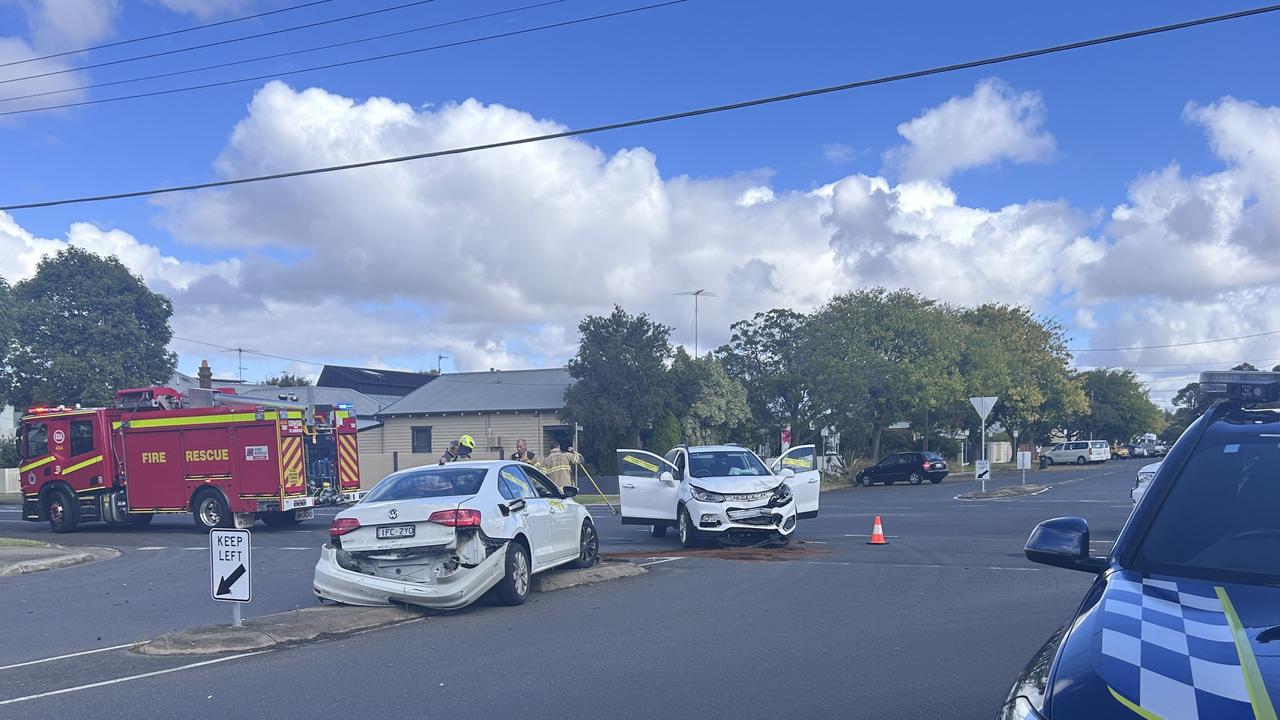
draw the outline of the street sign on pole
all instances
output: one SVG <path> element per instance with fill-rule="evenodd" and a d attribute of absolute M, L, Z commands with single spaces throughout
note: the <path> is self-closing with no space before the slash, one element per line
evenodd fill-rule
<path fill-rule="evenodd" d="M 1022 470 L 1022 484 L 1025 485 L 1026 471 L 1031 468 L 1032 454 L 1030 451 L 1017 451 L 1017 469 Z"/>
<path fill-rule="evenodd" d="M 990 477 L 990 461 L 984 459 L 975 461 L 975 479 L 982 481 L 982 489 L 985 493 L 985 483 Z"/>
<path fill-rule="evenodd" d="M 248 530 L 236 529 L 212 529 L 209 534 L 211 595 L 214 600 L 233 603 L 233 626 L 240 626 L 240 604 L 250 602 L 252 597 L 251 571 L 251 535 Z"/>
<path fill-rule="evenodd" d="M 979 415 L 981 420 L 982 438 L 981 459 L 985 460 L 987 456 L 986 435 L 987 419 L 992 409 L 998 400 L 998 397 L 992 396 L 987 397 L 973 397 L 969 400 Z"/>

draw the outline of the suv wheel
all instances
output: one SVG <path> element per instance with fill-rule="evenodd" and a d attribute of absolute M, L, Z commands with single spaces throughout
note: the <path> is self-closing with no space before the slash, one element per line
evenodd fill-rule
<path fill-rule="evenodd" d="M 913 472 L 908 478 L 908 482 L 912 485 L 920 485 L 923 481 L 923 477 L 918 473 Z"/>
<path fill-rule="evenodd" d="M 684 548 L 692 548 L 697 546 L 699 538 L 698 530 L 694 527 L 690 515 L 683 505 L 678 509 L 678 534 L 681 546 Z"/>
<path fill-rule="evenodd" d="M 863 474 L 858 478 L 858 482 L 865 487 L 870 487 L 873 483 L 872 479 L 869 475 Z"/>

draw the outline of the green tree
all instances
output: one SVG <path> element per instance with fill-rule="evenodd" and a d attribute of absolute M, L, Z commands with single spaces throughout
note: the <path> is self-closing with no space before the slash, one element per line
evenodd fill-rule
<path fill-rule="evenodd" d="M 807 327 L 806 352 L 815 389 L 814 402 L 824 413 L 823 422 L 853 436 L 870 436 L 870 456 L 879 457 L 883 432 L 894 422 L 922 417 L 926 411 L 954 397 L 960 387 L 958 365 L 960 343 L 951 329 L 953 314 L 946 306 L 907 290 L 891 292 L 878 288 L 839 295 L 818 311 Z"/>
<path fill-rule="evenodd" d="M 715 351 L 727 374 L 744 386 L 752 418 L 750 438 L 754 443 L 777 446 L 782 428 L 790 426 L 796 443 L 811 442 L 816 438 L 819 430 L 815 425 L 815 409 L 812 401 L 813 391 L 805 361 L 805 348 L 807 316 L 789 309 L 776 309 L 755 314 L 753 318 L 732 323 L 730 342 Z"/>
<path fill-rule="evenodd" d="M 679 418 L 684 442 L 691 444 L 718 444 L 741 439 L 751 419 L 751 411 L 747 403 L 747 392 L 740 382 L 728 375 L 720 362 L 713 357 L 693 358 L 682 348 L 677 348 L 669 371 L 668 382 L 671 392 L 673 413 Z"/>
<path fill-rule="evenodd" d="M 612 466 L 612 450 L 625 445 L 640 446 L 643 431 L 651 429 L 656 421 L 669 406 L 670 391 L 666 377 L 667 365 L 673 353 L 669 340 L 671 328 L 653 321 L 645 314 L 631 315 L 616 305 L 608 316 L 588 316 L 579 324 L 580 342 L 578 351 L 567 367 L 575 382 L 566 393 L 563 415 L 568 422 L 576 422 L 587 428 L 588 454 L 602 466 Z"/>
<path fill-rule="evenodd" d="M 1131 370 L 1103 368 L 1080 373 L 1083 389 L 1089 399 L 1089 409 L 1087 413 L 1079 416 L 1068 430 L 1078 438 L 1090 438 L 1123 441 L 1137 434 L 1159 430 L 1163 415 L 1158 407 L 1150 401 L 1146 388 Z"/>
<path fill-rule="evenodd" d="M 36 404 L 110 405 L 117 389 L 166 382 L 173 372 L 177 357 L 165 348 L 173 335 L 168 323 L 173 311 L 169 298 L 151 291 L 115 257 L 105 258 L 73 246 L 40 260 L 35 275 L 14 285 L 10 293 L 15 335 L 8 354 L 12 403 L 21 407 Z"/>
<path fill-rule="evenodd" d="M 16 439 L 15 435 L 6 435 L 0 434 L 0 469 L 9 468 L 15 468 L 19 466 L 20 460 L 17 450 Z"/>
<path fill-rule="evenodd" d="M 312 381 L 304 376 L 292 374 L 287 371 L 282 371 L 280 375 L 267 378 L 264 384 L 281 387 L 306 387 L 312 385 Z"/>
<path fill-rule="evenodd" d="M 15 319 L 12 304 L 12 291 L 4 279 L 0 276 L 0 409 L 8 404 L 11 386 L 11 376 L 6 359 L 9 353 L 15 332 Z M 9 467 L 1 464 L 0 467 Z"/>

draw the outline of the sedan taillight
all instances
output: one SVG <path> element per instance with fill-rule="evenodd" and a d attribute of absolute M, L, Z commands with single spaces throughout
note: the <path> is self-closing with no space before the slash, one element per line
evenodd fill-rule
<path fill-rule="evenodd" d="M 336 538 L 354 531 L 361 527 L 360 522 L 355 518 L 336 518 L 331 522 L 330 532 L 330 536 Z"/>
<path fill-rule="evenodd" d="M 452 527 L 478 527 L 481 523 L 481 513 L 477 510 L 471 509 L 440 510 L 429 515 L 428 521 Z"/>

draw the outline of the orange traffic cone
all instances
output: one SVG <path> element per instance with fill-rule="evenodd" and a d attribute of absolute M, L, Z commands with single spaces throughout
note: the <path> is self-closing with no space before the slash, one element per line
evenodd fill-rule
<path fill-rule="evenodd" d="M 867 544 L 874 545 L 886 545 L 888 544 L 883 531 L 882 524 L 880 516 L 876 516 L 874 522 L 872 533 L 870 538 Z"/>

